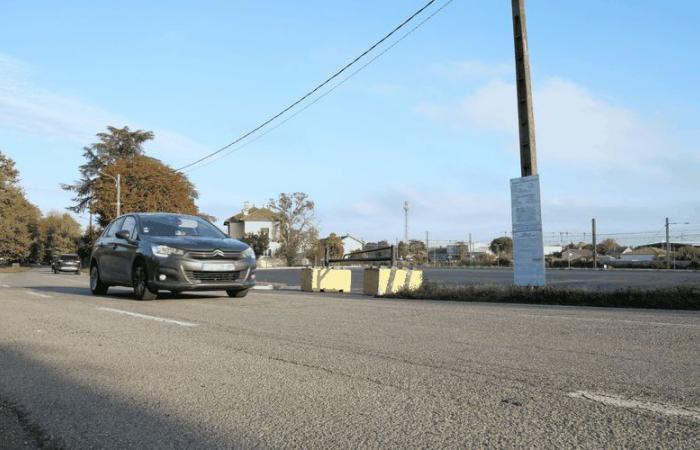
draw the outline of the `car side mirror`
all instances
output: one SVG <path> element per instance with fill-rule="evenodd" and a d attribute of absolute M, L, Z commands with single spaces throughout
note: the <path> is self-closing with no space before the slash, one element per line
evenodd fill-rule
<path fill-rule="evenodd" d="M 126 240 L 128 241 L 130 237 L 130 232 L 127 230 L 119 230 L 115 235 L 116 237 L 120 239 Z"/>

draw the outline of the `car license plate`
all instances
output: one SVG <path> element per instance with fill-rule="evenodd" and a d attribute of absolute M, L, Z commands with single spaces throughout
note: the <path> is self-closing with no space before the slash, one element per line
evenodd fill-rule
<path fill-rule="evenodd" d="M 231 263 L 203 263 L 202 267 L 202 271 L 231 271 L 235 270 L 235 265 Z"/>

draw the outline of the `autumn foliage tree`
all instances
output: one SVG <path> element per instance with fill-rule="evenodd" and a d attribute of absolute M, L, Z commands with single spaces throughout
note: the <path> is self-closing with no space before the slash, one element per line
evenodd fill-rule
<path fill-rule="evenodd" d="M 328 250 L 328 256 L 332 259 L 338 259 L 343 257 L 344 253 L 344 245 L 341 237 L 334 233 L 330 233 L 327 237 L 316 241 L 313 247 L 313 262 L 324 260 L 326 255 L 326 247 Z"/>
<path fill-rule="evenodd" d="M 56 256 L 67 253 L 77 253 L 81 236 L 81 228 L 79 224 L 70 214 L 51 211 L 45 217 L 41 218 L 39 224 L 40 240 L 44 253 L 40 259 L 44 261 L 47 261 Z"/>
<path fill-rule="evenodd" d="M 296 264 L 300 255 L 306 248 L 311 249 L 310 241 L 314 227 L 314 202 L 308 198 L 308 194 L 300 192 L 290 194 L 281 193 L 277 199 L 271 199 L 267 207 L 276 214 L 279 227 L 279 235 L 280 247 L 278 251 L 279 256 L 286 260 L 287 265 L 292 266 Z"/>
<path fill-rule="evenodd" d="M 156 159 L 142 155 L 137 155 L 130 158 L 119 159 L 103 168 L 94 183 L 94 194 L 90 210 L 97 215 L 98 223 L 104 227 L 116 217 L 116 184 L 112 177 L 116 178 L 117 174 L 121 174 L 121 212 L 170 212 L 196 215 L 198 211 L 195 201 L 198 195 L 193 185 L 184 174 L 178 172 Z"/>
<path fill-rule="evenodd" d="M 155 137 L 151 131 L 137 130 L 131 131 L 127 125 L 121 128 L 107 126 L 107 132 L 96 133 L 97 142 L 83 148 L 83 155 L 86 161 L 79 168 L 81 178 L 73 184 L 63 184 L 62 188 L 75 194 L 73 199 L 75 204 L 68 209 L 79 213 L 89 209 L 90 203 L 94 196 L 99 175 L 104 168 L 115 163 L 119 160 L 128 159 L 144 155 L 143 144 Z"/>
<path fill-rule="evenodd" d="M 154 138 L 152 131 L 130 130 L 127 126 L 120 128 L 109 126 L 106 132 L 96 134 L 99 141 L 83 148 L 85 161 L 79 168 L 81 178 L 73 184 L 64 184 L 63 188 L 74 193 L 74 205 L 68 209 L 78 212 L 89 211 L 97 215 L 97 223 L 103 227 L 116 217 L 116 187 L 115 178 L 120 175 L 120 193 L 121 213 L 134 212 L 170 212 L 190 214 L 200 214 L 195 203 L 198 195 L 192 184 L 184 174 L 177 172 L 160 161 L 145 155 L 143 145 Z"/>

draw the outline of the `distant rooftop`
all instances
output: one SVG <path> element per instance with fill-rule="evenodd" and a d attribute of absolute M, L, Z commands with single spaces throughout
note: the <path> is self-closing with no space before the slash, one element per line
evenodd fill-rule
<path fill-rule="evenodd" d="M 275 213 L 267 208 L 258 208 L 253 206 L 249 208 L 245 208 L 239 213 L 225 220 L 224 225 L 228 225 L 230 223 L 242 222 L 259 221 L 274 221 L 276 217 Z"/>

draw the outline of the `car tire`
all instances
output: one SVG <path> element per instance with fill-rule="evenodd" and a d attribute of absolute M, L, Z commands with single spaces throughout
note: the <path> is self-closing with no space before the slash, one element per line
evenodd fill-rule
<path fill-rule="evenodd" d="M 99 273 L 99 269 L 97 264 L 92 264 L 90 272 L 90 288 L 93 295 L 104 295 L 107 293 L 109 286 L 102 281 Z"/>
<path fill-rule="evenodd" d="M 232 289 L 226 290 L 226 292 L 229 297 L 236 298 L 241 298 L 245 297 L 248 293 L 249 289 L 245 288 L 247 289 Z"/>
<path fill-rule="evenodd" d="M 133 294 L 136 299 L 147 301 L 156 299 L 158 294 L 157 290 L 153 291 L 148 285 L 147 280 L 148 280 L 147 273 L 145 266 L 142 262 L 137 262 L 133 269 L 132 278 Z"/>

